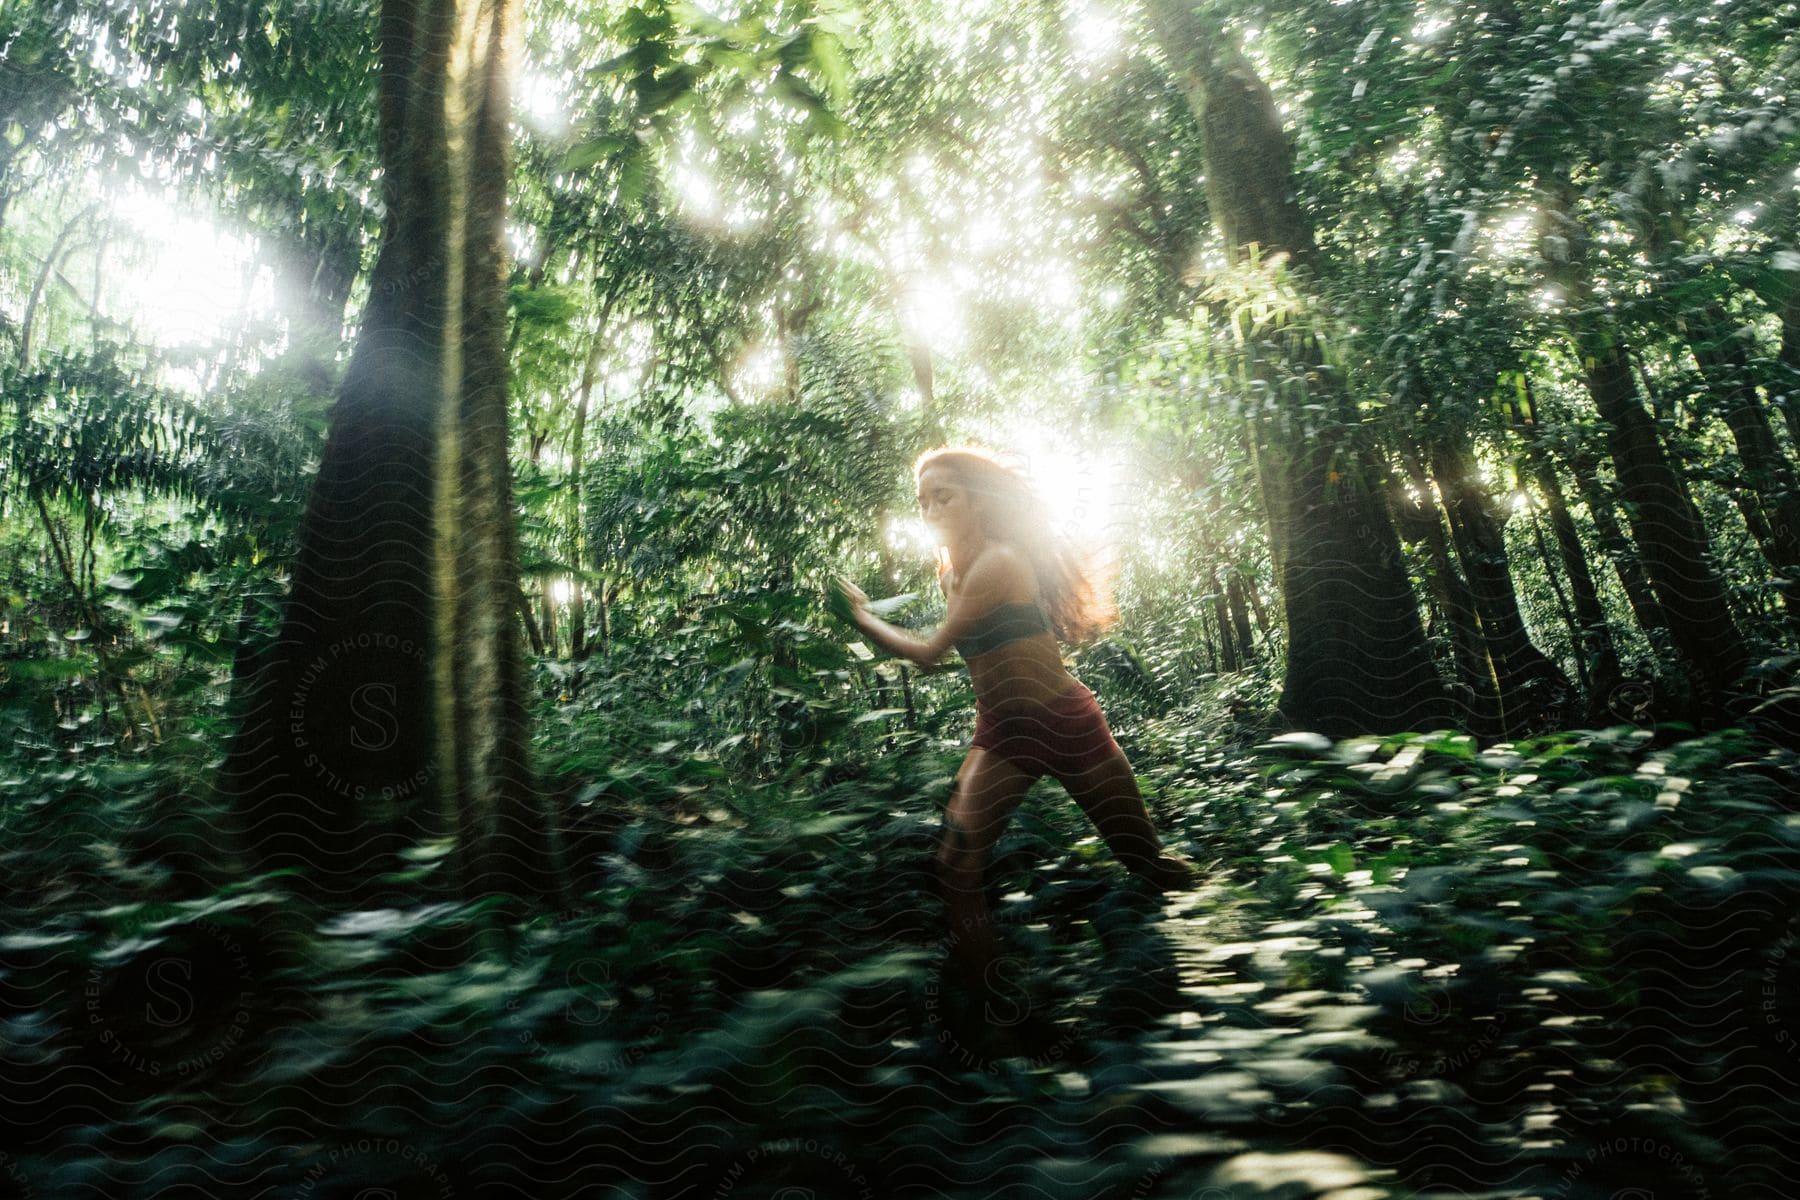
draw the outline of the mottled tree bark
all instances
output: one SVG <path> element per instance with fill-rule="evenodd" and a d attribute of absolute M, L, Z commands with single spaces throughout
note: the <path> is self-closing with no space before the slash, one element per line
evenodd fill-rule
<path fill-rule="evenodd" d="M 1303 330 L 1255 333 L 1247 350 L 1257 391 L 1252 419 L 1289 637 L 1281 709 L 1291 723 L 1335 735 L 1442 725 L 1448 714 L 1444 690 L 1431 658 L 1397 537 L 1380 490 L 1380 470 L 1357 441 L 1344 388 L 1325 363 L 1318 342 Z M 1285 255 L 1302 286 L 1319 265 L 1311 223 L 1294 198 L 1290 152 L 1271 93 L 1246 60 L 1183 0 L 1154 0 L 1146 7 L 1154 35 L 1201 126 L 1208 206 L 1234 263 L 1244 264 L 1249 246 L 1258 246 L 1263 260 Z"/>

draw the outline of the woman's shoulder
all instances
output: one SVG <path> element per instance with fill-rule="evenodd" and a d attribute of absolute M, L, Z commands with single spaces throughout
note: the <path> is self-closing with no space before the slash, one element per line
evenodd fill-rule
<path fill-rule="evenodd" d="M 1001 542 L 993 542 L 983 549 L 969 568 L 968 574 L 971 580 L 978 581 L 983 591 L 997 592 L 1002 595 L 1012 595 L 1022 590 L 1035 594 L 1035 573 L 1025 555 L 1014 546 Z"/>

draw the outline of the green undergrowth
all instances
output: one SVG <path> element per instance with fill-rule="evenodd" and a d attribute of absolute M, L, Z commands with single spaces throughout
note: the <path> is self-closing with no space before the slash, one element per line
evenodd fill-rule
<path fill-rule="evenodd" d="M 957 753 L 947 744 L 905 738 L 894 752 L 741 789 L 703 771 L 626 795 L 613 776 L 553 778 L 584 893 L 570 909 L 506 922 L 490 900 L 323 913 L 285 897 L 273 877 L 184 894 L 139 818 L 176 807 L 155 775 L 13 773 L 5 782 L 11 875 L 0 955 L 0 1110 L 14 1148 L 0 1168 L 28 1196 L 351 1195 L 375 1185 L 403 1195 L 835 1196 L 1538 1195 L 1776 1195 L 1794 1170 L 1771 1131 L 1791 1126 L 1800 1063 L 1800 830 L 1794 754 L 1733 731 L 1677 741 L 1625 726 L 1486 748 L 1449 733 L 1343 741 L 1293 734 L 1230 754 L 1171 724 L 1134 731 L 1147 800 L 1170 841 L 1208 867 L 1196 891 L 1160 897 L 1122 871 L 1060 789 L 1038 785 L 998 846 L 989 886 L 1007 954 L 987 993 L 974 997 L 944 978 L 943 911 L 933 892 L 932 855 Z"/>

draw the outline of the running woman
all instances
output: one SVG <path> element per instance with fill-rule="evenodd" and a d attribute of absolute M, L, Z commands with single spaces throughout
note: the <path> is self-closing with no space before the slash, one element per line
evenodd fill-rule
<path fill-rule="evenodd" d="M 1066 670 L 1057 639 L 1078 644 L 1100 633 L 1115 616 L 1104 578 L 1056 532 L 1027 480 L 985 450 L 944 447 L 924 453 L 914 465 L 921 516 L 940 541 L 939 580 L 948 604 L 944 623 L 924 638 L 893 626 L 867 610 L 868 597 L 850 581 L 840 581 L 858 628 L 875 644 L 922 667 L 931 666 L 954 645 L 968 666 L 976 700 L 976 729 L 945 812 L 937 868 L 952 930 L 951 952 L 953 967 L 969 981 L 980 981 L 994 961 L 996 949 L 982 883 L 986 867 L 1010 817 L 1033 782 L 1047 774 L 1064 786 L 1124 866 L 1162 891 L 1195 886 L 1197 869 L 1189 859 L 1164 849 L 1149 817 L 1129 762 L 1115 741 L 1093 693 Z"/>

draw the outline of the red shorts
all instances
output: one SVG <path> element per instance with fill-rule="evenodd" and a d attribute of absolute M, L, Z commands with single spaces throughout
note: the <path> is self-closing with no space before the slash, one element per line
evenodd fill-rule
<path fill-rule="evenodd" d="M 1093 693 L 1078 681 L 1073 688 L 1044 704 L 1009 704 L 1007 714 L 999 717 L 978 705 L 973 746 L 997 754 L 1037 778 L 1047 774 L 1064 783 L 1121 753 Z"/>

